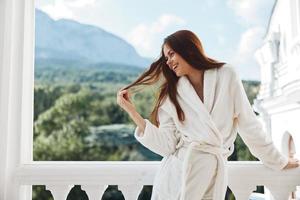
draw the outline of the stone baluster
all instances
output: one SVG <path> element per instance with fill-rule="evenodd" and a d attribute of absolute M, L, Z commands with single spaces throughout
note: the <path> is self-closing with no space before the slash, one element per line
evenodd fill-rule
<path fill-rule="evenodd" d="M 102 197 L 104 193 L 108 186 L 109 185 L 82 185 L 81 188 L 83 190 L 86 192 L 89 198 L 89 200 L 101 200 Z"/>
<path fill-rule="evenodd" d="M 290 193 L 294 191 L 296 187 L 296 185 L 293 185 L 285 183 L 286 184 L 274 185 L 269 185 L 265 186 L 270 190 L 270 192 L 274 198 L 274 200 L 281 200 L 288 199 Z"/>
<path fill-rule="evenodd" d="M 230 188 L 234 195 L 236 200 L 248 200 L 249 198 L 249 197 L 254 190 L 256 190 L 256 186 L 254 185 L 252 185 L 244 183 L 240 184 L 237 181 L 236 184 L 232 184 L 231 183 Z"/>
<path fill-rule="evenodd" d="M 69 193 L 71 189 L 74 185 L 62 185 L 56 184 L 58 185 L 47 185 L 45 189 L 50 191 L 52 195 L 54 200 L 66 200 Z"/>
<path fill-rule="evenodd" d="M 142 185 L 135 185 L 131 184 L 133 185 L 119 185 L 118 188 L 121 192 L 122 190 L 123 197 L 124 195 L 125 200 L 137 200 L 140 193 L 143 187 Z"/>

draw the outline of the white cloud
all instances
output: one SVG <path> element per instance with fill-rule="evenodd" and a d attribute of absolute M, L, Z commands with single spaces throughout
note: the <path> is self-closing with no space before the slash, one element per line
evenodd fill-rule
<path fill-rule="evenodd" d="M 62 0 L 60 1 L 64 1 L 64 2 L 67 6 L 80 8 L 81 7 L 92 5 L 96 3 L 96 0 Z"/>
<path fill-rule="evenodd" d="M 243 56 L 253 55 L 253 53 L 262 43 L 262 41 L 264 34 L 265 29 L 261 27 L 256 27 L 246 30 L 242 35 L 239 44 L 238 53 Z"/>
<path fill-rule="evenodd" d="M 154 22 L 150 27 L 152 32 L 157 33 L 163 32 L 167 28 L 170 26 L 179 24 L 183 24 L 184 22 L 184 20 L 177 16 L 168 14 L 164 14 L 157 20 L 159 21 Z"/>
<path fill-rule="evenodd" d="M 237 17 L 237 21 L 247 28 L 241 36 L 235 52 L 236 52 L 231 61 L 239 70 L 243 78 L 250 78 L 260 80 L 259 66 L 254 57 L 255 51 L 261 46 L 265 32 L 265 28 L 268 22 L 269 16 L 270 18 L 272 8 L 274 4 L 274 0 L 227 0 L 227 6 L 232 9 Z"/>
<path fill-rule="evenodd" d="M 157 36 L 164 33 L 172 27 L 185 24 L 185 21 L 181 18 L 177 16 L 169 14 L 164 14 L 157 19 L 157 21 L 155 21 L 150 24 L 144 24 L 144 23 L 137 26 L 130 32 L 127 38 L 130 43 L 133 44 L 140 54 L 145 55 L 153 55 L 157 54 L 158 47 L 159 49 L 160 47 L 161 41 L 157 41 L 159 37 Z"/>
<path fill-rule="evenodd" d="M 261 16 L 266 14 L 266 9 L 271 10 L 273 3 L 274 5 L 274 0 L 227 0 L 227 4 L 235 13 L 238 17 L 241 17 L 242 21 L 247 24 L 254 25 L 260 25 L 264 23 L 266 23 L 261 19 L 265 19 Z"/>
<path fill-rule="evenodd" d="M 56 0 L 53 2 L 55 3 L 42 5 L 38 8 L 49 14 L 52 18 L 57 19 L 66 18 L 71 19 L 75 19 L 74 10 L 75 9 L 80 9 L 87 6 L 91 6 L 96 3 L 96 0 Z"/>
<path fill-rule="evenodd" d="M 60 3 L 55 3 L 51 5 L 46 5 L 41 7 L 40 9 L 50 15 L 52 18 L 58 20 L 56 19 L 65 18 L 72 19 L 74 18 L 74 14 L 73 13 L 66 5 L 59 2 Z"/>
<path fill-rule="evenodd" d="M 250 73 L 253 79 L 259 79 L 259 67 L 256 61 L 255 62 L 254 54 L 255 52 L 262 43 L 263 38 L 265 31 L 266 30 L 262 27 L 256 26 L 258 27 L 250 28 L 243 33 L 239 42 L 236 53 L 232 59 L 232 63 L 240 68 L 242 72 L 246 75 L 243 76 L 249 78 Z"/>

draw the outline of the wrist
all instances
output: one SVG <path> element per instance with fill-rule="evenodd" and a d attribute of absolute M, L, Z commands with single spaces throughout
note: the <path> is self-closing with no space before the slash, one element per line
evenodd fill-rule
<path fill-rule="evenodd" d="M 137 112 L 134 108 L 128 108 L 127 111 L 127 113 L 131 116 L 135 115 Z"/>

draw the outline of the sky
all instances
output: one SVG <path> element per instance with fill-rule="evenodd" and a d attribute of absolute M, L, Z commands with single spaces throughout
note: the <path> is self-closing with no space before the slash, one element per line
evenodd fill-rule
<path fill-rule="evenodd" d="M 93 25 L 99 27 L 120 37 L 134 46 L 138 53 L 142 56 L 155 59 L 159 56 L 163 39 L 170 34 L 181 29 L 188 29 L 194 32 L 200 39 L 208 56 L 220 61 L 232 64 L 238 71 L 242 79 L 247 79 L 260 80 L 260 67 L 254 57 L 254 53 L 262 44 L 267 28 L 271 13 L 275 0 L 165 0 L 153 0 L 149 1 L 135 0 L 36 0 L 36 7 L 49 14 L 52 18 L 57 19 L 65 18 L 75 20 L 81 23 Z"/>

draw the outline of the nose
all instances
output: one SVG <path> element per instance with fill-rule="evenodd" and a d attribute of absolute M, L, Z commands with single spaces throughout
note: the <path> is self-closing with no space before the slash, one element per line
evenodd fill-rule
<path fill-rule="evenodd" d="M 166 63 L 169 67 L 173 66 L 170 64 L 172 64 L 172 60 L 169 58 Z"/>

